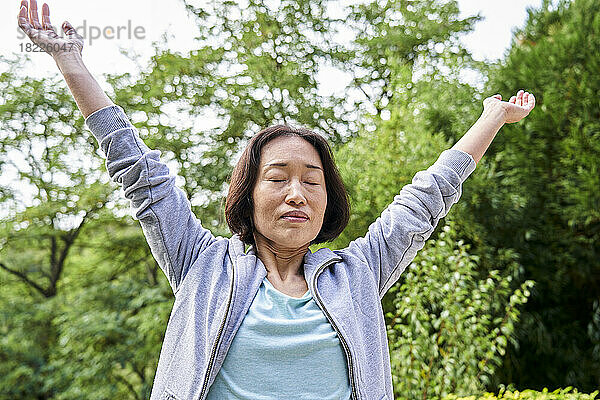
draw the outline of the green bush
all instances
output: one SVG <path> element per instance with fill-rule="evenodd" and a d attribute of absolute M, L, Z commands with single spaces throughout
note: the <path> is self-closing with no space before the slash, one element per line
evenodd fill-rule
<path fill-rule="evenodd" d="M 491 393 L 487 393 L 480 395 L 465 397 L 458 397 L 455 395 L 448 395 L 442 400 L 477 400 L 481 399 L 492 400 L 499 399 L 522 400 L 582 400 L 595 399 L 599 392 L 599 390 L 589 394 L 578 393 L 577 390 L 570 387 L 562 389 L 558 389 L 550 393 L 546 388 L 541 392 L 532 390 L 518 391 L 509 391 L 501 390 L 498 395 Z"/>
<path fill-rule="evenodd" d="M 395 295 L 395 311 L 386 313 L 389 322 L 388 330 L 395 397 L 399 399 L 438 398 L 454 393 L 458 395 L 483 392 L 495 370 L 500 365 L 508 342 L 513 340 L 514 325 L 518 321 L 521 305 L 527 301 L 533 282 L 527 281 L 515 286 L 518 264 L 510 252 L 499 252 L 496 256 L 500 264 L 504 264 L 502 272 L 495 270 L 481 274 L 478 270 L 478 257 L 468 253 L 469 247 L 457 238 L 455 223 L 447 218 L 438 238 L 429 242 L 403 274 L 403 280 L 389 290 Z"/>

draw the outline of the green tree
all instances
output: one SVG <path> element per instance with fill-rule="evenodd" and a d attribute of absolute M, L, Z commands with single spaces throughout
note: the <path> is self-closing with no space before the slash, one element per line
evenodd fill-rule
<path fill-rule="evenodd" d="M 0 140 L 0 152 L 3 156 L 0 165 L 2 175 L 15 174 L 16 182 L 5 182 L 3 186 L 2 208 L 8 214 L 0 223 L 0 267 L 4 278 L 2 314 L 7 328 L 0 345 L 1 360 L 9 360 L 1 365 L 5 373 L 0 374 L 1 396 L 30 397 L 43 396 L 43 371 L 58 335 L 51 322 L 56 311 L 45 303 L 60 292 L 66 265 L 84 226 L 99 214 L 108 200 L 108 192 L 104 185 L 94 180 L 84 164 L 86 158 L 93 158 L 94 147 L 78 134 L 83 125 L 79 113 L 68 92 L 55 80 L 26 80 L 15 74 L 16 63 L 12 62 L 10 70 L 0 76 L 0 84 L 4 102 L 0 107 L 0 129 L 3 134 Z M 64 150 L 68 147 L 80 150 L 80 158 L 66 159 Z M 13 369 L 15 361 L 20 365 Z"/>
<path fill-rule="evenodd" d="M 514 88 L 524 88 L 537 96 L 538 107 L 524 123 L 505 127 L 491 149 L 490 157 L 503 175 L 492 190 L 480 191 L 472 210 L 486 232 L 485 239 L 492 247 L 511 247 L 520 254 L 526 278 L 535 280 L 537 284 L 523 314 L 523 319 L 518 328 L 518 344 L 510 347 L 502 370 L 496 381 L 513 382 L 520 388 L 540 389 L 546 386 L 555 388 L 570 385 L 589 392 L 600 385 L 600 192 L 598 188 L 600 181 L 600 105 L 597 94 L 600 90 L 599 66 L 600 62 L 600 3 L 592 0 L 544 2 L 540 9 L 530 9 L 526 25 L 516 32 L 509 55 L 490 75 L 489 87 L 505 94 Z"/>
<path fill-rule="evenodd" d="M 382 111 L 393 103 L 397 104 L 408 99 L 404 96 L 398 102 L 394 99 L 412 90 L 413 84 L 422 74 L 433 75 L 439 74 L 443 70 L 450 75 L 455 66 L 466 67 L 477 67 L 479 63 L 473 61 L 470 54 L 459 41 L 460 35 L 472 31 L 475 23 L 480 20 L 480 16 L 460 18 L 457 1 L 421 0 L 410 1 L 402 0 L 384 0 L 351 5 L 346 24 L 356 36 L 351 45 L 353 57 L 343 70 L 353 75 L 352 86 L 361 90 L 367 101 L 355 102 L 356 106 L 367 106 L 375 110 L 374 115 L 380 116 Z"/>
<path fill-rule="evenodd" d="M 1 338 L 0 343 L 0 399 L 54 398 L 58 393 L 71 393 L 66 398 L 80 397 L 91 387 L 98 387 L 98 398 L 122 398 L 132 387 L 138 394 L 135 398 L 142 398 L 149 392 L 164 331 L 144 323 L 142 316 L 166 317 L 162 302 L 154 305 L 142 302 L 149 294 L 169 290 L 165 280 L 157 277 L 157 267 L 136 222 L 122 215 L 128 204 L 120 200 L 115 184 L 109 184 L 101 168 L 102 164 L 95 139 L 83 132 L 83 120 L 65 86 L 56 79 L 27 79 L 15 71 L 20 61 L 6 61 L 11 69 L 0 76 L 3 102 L 0 106 L 0 154 L 0 175 L 15 178 L 4 180 L 0 204 L 3 214 L 0 223 L 0 275 L 2 290 L 0 297 Z M 127 338 L 120 348 L 99 338 L 111 335 L 111 326 Z M 86 381 L 83 374 L 74 379 L 86 364 L 89 371 L 102 371 Z M 123 361 L 119 378 L 107 372 L 115 367 L 115 359 Z M 92 314 L 93 304 L 103 303 L 102 312 Z M 107 286 L 113 291 L 104 290 L 107 282 L 126 280 L 119 285 Z M 95 343 L 85 353 L 80 346 L 91 341 Z M 168 304 L 171 295 L 155 296 Z"/>

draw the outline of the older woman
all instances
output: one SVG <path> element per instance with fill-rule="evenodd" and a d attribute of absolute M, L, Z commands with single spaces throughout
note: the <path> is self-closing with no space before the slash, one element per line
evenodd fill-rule
<path fill-rule="evenodd" d="M 35 2 L 22 1 L 18 24 L 34 42 L 53 56 L 91 130 L 106 155 L 110 178 L 121 184 L 148 241 L 153 254 L 168 279 L 176 298 L 168 324 L 153 385 L 151 399 L 393 399 L 393 392 L 385 323 L 380 301 L 461 194 L 462 183 L 472 172 L 503 123 L 520 121 L 534 108 L 534 96 L 521 90 L 506 103 L 498 95 L 485 99 L 483 115 L 451 149 L 444 151 L 431 167 L 416 174 L 411 184 L 405 186 L 370 227 L 368 233 L 341 250 L 320 249 L 312 254 L 308 245 L 329 241 L 337 237 L 348 223 L 349 211 L 347 195 L 326 140 L 309 130 L 280 125 L 262 130 L 251 139 L 233 171 L 225 211 L 232 238 L 214 237 L 191 212 L 189 203 L 155 150 L 147 148 L 121 108 L 113 104 L 84 66 L 81 56 L 83 40 L 68 22 L 63 24 L 65 39 L 58 36 L 50 22 L 48 5 L 44 4 L 40 23 Z"/>

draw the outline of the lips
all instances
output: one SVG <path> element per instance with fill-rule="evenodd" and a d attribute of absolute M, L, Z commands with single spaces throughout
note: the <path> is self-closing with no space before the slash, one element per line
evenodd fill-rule
<path fill-rule="evenodd" d="M 290 218 L 296 218 L 309 219 L 307 214 L 301 211 L 296 211 L 298 210 L 294 211 L 290 211 L 283 214 L 281 218 L 289 217 Z"/>

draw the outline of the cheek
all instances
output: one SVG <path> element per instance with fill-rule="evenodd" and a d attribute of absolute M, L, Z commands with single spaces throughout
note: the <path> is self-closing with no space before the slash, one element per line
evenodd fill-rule
<path fill-rule="evenodd" d="M 322 217 L 324 220 L 324 216 L 327 206 L 328 197 L 327 199 L 327 194 L 326 192 L 324 193 L 320 193 L 316 199 L 315 199 L 318 204 L 318 210 L 319 210 Z"/>
<path fill-rule="evenodd" d="M 268 220 L 272 219 L 273 215 L 278 203 L 278 199 L 275 193 L 271 193 L 267 190 L 261 190 L 260 185 L 253 193 L 253 203 L 254 213 L 255 217 L 264 220 Z"/>

